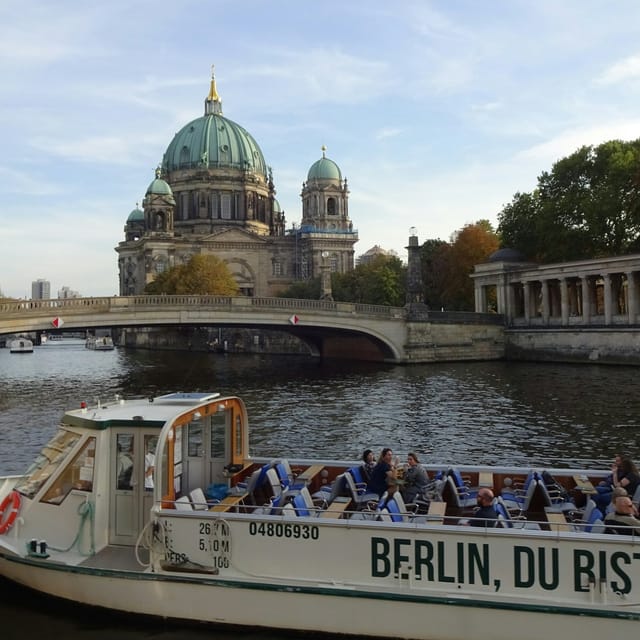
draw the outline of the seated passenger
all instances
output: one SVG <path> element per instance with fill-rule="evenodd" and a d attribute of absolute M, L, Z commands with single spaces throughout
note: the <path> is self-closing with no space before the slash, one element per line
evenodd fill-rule
<path fill-rule="evenodd" d="M 376 464 L 375 459 L 375 455 L 371 449 L 365 449 L 362 455 L 362 470 L 364 478 L 368 482 L 371 476 L 371 473 Z"/>
<path fill-rule="evenodd" d="M 472 519 L 464 523 L 472 526 L 485 527 L 492 527 L 496 526 L 498 518 L 498 514 L 493 505 L 494 495 L 491 489 L 485 488 L 481 488 L 478 492 L 476 500 L 478 506 L 474 512 Z"/>
<path fill-rule="evenodd" d="M 606 533 L 612 533 L 626 535 L 640 535 L 640 520 L 634 516 L 635 509 L 629 496 L 618 496 L 615 501 L 615 511 L 607 514 L 604 520 Z"/>
<path fill-rule="evenodd" d="M 383 448 L 377 463 L 372 470 L 366 489 L 368 493 L 374 493 L 381 497 L 384 492 L 394 493 L 396 486 L 395 465 L 393 459 L 393 453 L 391 448 Z"/>
<path fill-rule="evenodd" d="M 637 488 L 640 484 L 640 473 L 631 459 L 625 456 L 621 460 L 621 466 L 613 465 L 612 474 L 613 484 L 609 490 L 603 492 L 599 487 L 597 493 L 592 497 L 602 512 L 606 511 L 608 505 L 612 499 L 613 489 L 623 487 L 627 492 L 629 496 L 633 496 Z"/>
<path fill-rule="evenodd" d="M 419 461 L 418 457 L 414 452 L 410 452 L 407 457 L 407 468 L 404 475 L 404 484 L 400 490 L 406 503 L 412 503 L 419 497 L 423 495 L 429 484 L 429 479 L 427 471 L 423 468 Z"/>

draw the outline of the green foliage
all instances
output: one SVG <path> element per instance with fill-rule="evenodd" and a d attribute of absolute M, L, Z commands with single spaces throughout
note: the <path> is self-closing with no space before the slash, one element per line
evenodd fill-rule
<path fill-rule="evenodd" d="M 550 172 L 543 172 L 539 178 L 537 188 L 530 194 L 517 193 L 510 204 L 506 205 L 499 215 L 499 229 L 504 245 L 518 250 L 532 260 L 547 262 L 603 257 L 639 251 L 640 245 L 640 139 L 629 142 L 613 140 L 595 147 L 585 146 L 554 164 Z"/>
<path fill-rule="evenodd" d="M 406 298 L 406 268 L 398 257 L 392 256 L 379 255 L 369 263 L 359 265 L 349 272 L 332 274 L 332 296 L 334 300 L 340 301 L 391 306 L 403 306 Z M 302 281 L 294 283 L 287 289 L 278 295 L 281 297 L 311 299 L 320 299 L 320 279 Z"/>
<path fill-rule="evenodd" d="M 378 255 L 370 262 L 356 266 L 354 270 L 341 274 L 332 274 L 332 287 L 334 300 L 390 306 L 404 306 L 406 299 L 406 268 L 397 256 Z"/>
<path fill-rule="evenodd" d="M 145 294 L 209 295 L 236 296 L 240 289 L 224 261 L 212 255 L 196 254 L 186 264 L 175 266 L 158 275 L 155 280 L 145 287 Z"/>
<path fill-rule="evenodd" d="M 321 287 L 320 278 L 315 278 L 313 279 L 305 280 L 294 282 L 284 291 L 278 294 L 278 297 L 304 299 L 320 299 Z"/>

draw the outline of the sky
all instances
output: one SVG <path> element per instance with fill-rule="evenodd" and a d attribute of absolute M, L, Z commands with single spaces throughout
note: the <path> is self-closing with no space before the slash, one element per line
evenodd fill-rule
<path fill-rule="evenodd" d="M 123 227 L 129 214 L 142 199 L 167 146 L 180 128 L 203 113 L 213 63 L 224 115 L 246 128 L 258 142 L 272 170 L 278 197 L 289 228 L 301 220 L 300 189 L 310 166 L 325 152 L 340 168 L 350 187 L 349 215 L 359 233 L 356 257 L 377 244 L 405 258 L 410 229 L 415 228 L 420 242 L 437 238 L 444 240 L 466 225 L 487 218 L 497 227 L 500 210 L 518 193 L 534 190 L 539 174 L 583 145 L 596 145 L 611 139 L 633 140 L 640 136 L 640 4 L 635 0 L 535 0 L 347 1 L 259 0 L 112 0 L 103 3 L 90 0 L 0 0 L 0 292 L 9 297 L 30 298 L 32 280 L 49 279 L 53 298 L 64 285 L 86 297 L 118 294 L 116 245 L 124 239 Z"/>

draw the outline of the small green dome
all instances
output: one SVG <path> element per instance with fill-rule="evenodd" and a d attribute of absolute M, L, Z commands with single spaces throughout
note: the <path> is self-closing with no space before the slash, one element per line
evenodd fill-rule
<path fill-rule="evenodd" d="M 309 180 L 331 180 L 342 181 L 342 177 L 341 172 L 337 164 L 333 161 L 325 156 L 323 151 L 323 157 L 312 165 L 309 170 L 307 178 Z"/>
<path fill-rule="evenodd" d="M 169 196 L 173 197 L 172 191 L 170 185 L 164 180 L 160 176 L 160 170 L 156 170 L 156 177 L 150 184 L 146 192 L 146 195 L 152 195 Z"/>
<path fill-rule="evenodd" d="M 139 208 L 137 207 L 133 210 L 132 210 L 128 217 L 127 222 L 140 222 L 144 221 L 144 212 Z"/>
<path fill-rule="evenodd" d="M 276 213 L 281 213 L 282 211 L 281 207 L 277 199 L 274 198 L 273 203 L 273 212 Z"/>

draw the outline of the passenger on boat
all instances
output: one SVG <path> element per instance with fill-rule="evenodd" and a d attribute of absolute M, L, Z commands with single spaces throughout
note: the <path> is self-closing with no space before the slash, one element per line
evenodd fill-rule
<path fill-rule="evenodd" d="M 424 494 L 429 484 L 429 479 L 427 471 L 423 468 L 416 453 L 410 452 L 407 457 L 407 467 L 403 479 L 404 483 L 401 490 L 405 503 L 413 503 L 416 499 Z"/>
<path fill-rule="evenodd" d="M 634 516 L 635 509 L 630 496 L 620 496 L 615 499 L 615 511 L 607 514 L 604 519 L 605 529 L 605 533 L 610 533 L 626 535 L 640 535 L 640 520 Z"/>
<path fill-rule="evenodd" d="M 367 493 L 375 493 L 380 496 L 387 491 L 391 494 L 395 491 L 397 485 L 396 480 L 396 476 L 395 465 L 393 459 L 393 452 L 391 448 L 384 447 L 376 464 L 372 470 L 371 475 L 366 488 Z"/>
<path fill-rule="evenodd" d="M 640 474 L 637 468 L 633 462 L 629 457 L 625 456 L 621 458 L 621 464 L 619 468 L 615 464 L 612 470 L 613 485 L 609 491 L 599 491 L 592 496 L 594 500 L 603 513 L 612 499 L 613 489 L 619 487 L 623 487 L 627 492 L 629 496 L 633 496 L 640 483 Z"/>
<path fill-rule="evenodd" d="M 362 462 L 363 460 L 362 469 L 364 478 L 368 482 L 371 476 L 371 473 L 376 464 L 375 455 L 371 449 L 365 449 L 362 455 Z"/>
<path fill-rule="evenodd" d="M 605 491 L 610 489 L 614 484 L 614 477 L 618 476 L 617 477 L 619 481 L 622 477 L 623 472 L 622 469 L 622 459 L 623 457 L 621 453 L 616 453 L 614 457 L 614 461 L 612 465 L 611 472 L 605 479 L 598 483 L 598 488 L 602 487 L 606 487 Z"/>
<path fill-rule="evenodd" d="M 481 488 L 478 492 L 476 499 L 478 507 L 475 511 L 471 519 L 467 522 L 470 526 L 487 527 L 495 527 L 498 519 L 498 514 L 493 505 L 494 497 L 493 491 L 488 488 Z"/>

